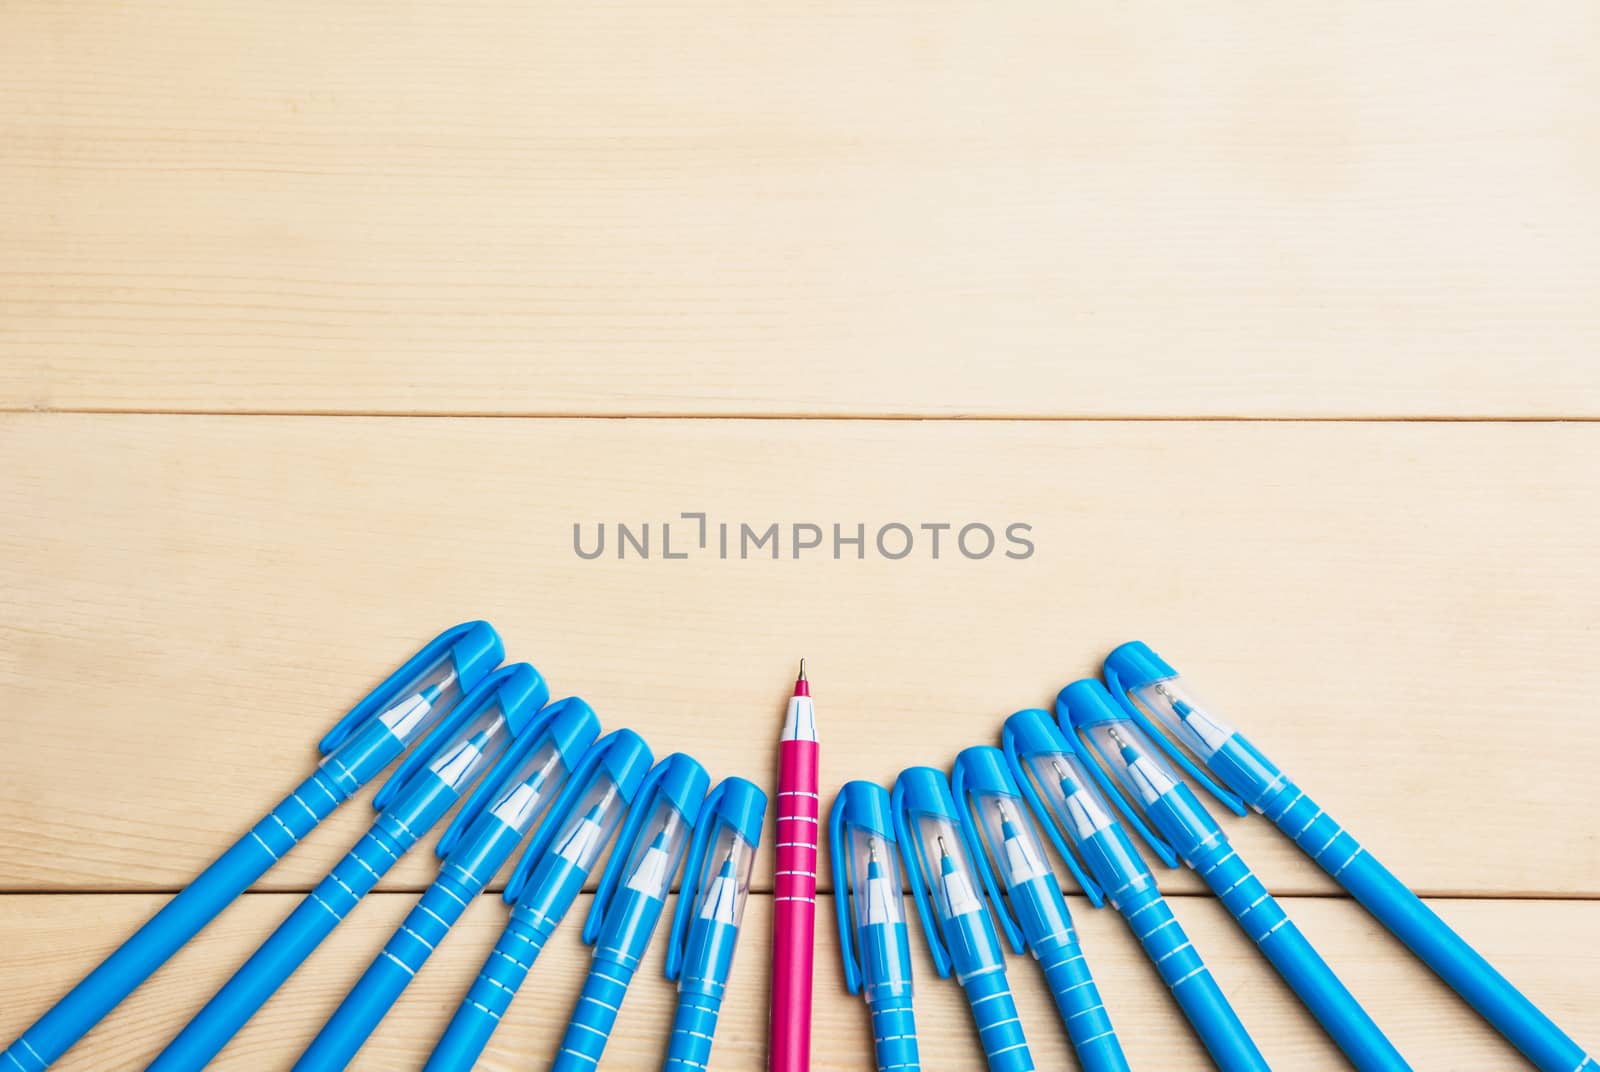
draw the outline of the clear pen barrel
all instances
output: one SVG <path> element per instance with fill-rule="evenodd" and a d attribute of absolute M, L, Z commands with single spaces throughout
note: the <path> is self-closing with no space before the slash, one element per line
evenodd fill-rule
<path fill-rule="evenodd" d="M 441 746 L 427 768 L 457 793 L 463 792 L 479 774 L 503 754 L 511 738 L 510 730 L 500 703 L 489 704 Z"/>
<path fill-rule="evenodd" d="M 1044 856 L 1043 847 L 1032 823 L 1026 816 L 1022 799 L 1007 794 L 990 792 L 972 792 L 971 797 L 972 814 L 981 828 L 980 842 L 990 855 L 1003 887 L 1008 890 L 1027 882 L 1053 873 Z"/>
<path fill-rule="evenodd" d="M 917 856 L 924 871 L 924 883 L 933 896 L 940 917 L 948 920 L 983 910 L 983 904 L 979 897 L 977 873 L 959 829 L 954 822 L 941 816 L 923 813 L 914 816 L 912 834 L 917 839 L 920 850 Z"/>
<path fill-rule="evenodd" d="M 1124 788 L 1125 794 L 1135 806 L 1145 810 L 1178 784 L 1163 760 L 1160 749 L 1137 724 L 1129 720 L 1091 724 L 1085 729 L 1098 751 L 1105 759 L 1108 768 Z"/>
<path fill-rule="evenodd" d="M 673 877 L 677 872 L 693 830 L 677 807 L 663 797 L 659 796 L 636 837 L 623 873 L 626 888 L 649 897 L 664 901 L 668 895 Z"/>
<path fill-rule="evenodd" d="M 586 789 L 568 814 L 550 847 L 550 851 L 563 858 L 570 864 L 585 871 L 591 870 L 627 810 L 627 804 L 610 773 L 601 772 Z"/>
<path fill-rule="evenodd" d="M 694 908 L 695 918 L 727 924 L 736 928 L 740 925 L 751 882 L 756 854 L 755 848 L 730 825 L 722 824 L 705 857 L 705 872 Z"/>
<path fill-rule="evenodd" d="M 1215 714 L 1176 676 L 1152 682 L 1129 690 L 1129 696 L 1156 724 L 1162 726 L 1173 738 L 1203 761 L 1209 761 L 1236 732 L 1232 726 Z"/>
<path fill-rule="evenodd" d="M 1093 788 L 1094 784 L 1081 759 L 1074 754 L 1063 752 L 1038 752 L 1023 757 L 1024 766 L 1047 808 L 1078 849 L 1082 850 L 1085 840 L 1112 825 L 1113 818 Z"/>
<path fill-rule="evenodd" d="M 505 781 L 487 811 L 506 826 L 521 833 L 526 833 L 549 804 L 569 773 L 560 751 L 553 742 L 546 741 L 523 758 Z"/>

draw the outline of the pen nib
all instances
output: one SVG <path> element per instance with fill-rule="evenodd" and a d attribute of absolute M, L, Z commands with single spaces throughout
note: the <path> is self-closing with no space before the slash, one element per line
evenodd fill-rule
<path fill-rule="evenodd" d="M 809 685 L 805 670 L 805 660 L 803 657 L 800 661 L 799 671 L 795 683 L 793 693 L 794 697 L 810 697 Z"/>

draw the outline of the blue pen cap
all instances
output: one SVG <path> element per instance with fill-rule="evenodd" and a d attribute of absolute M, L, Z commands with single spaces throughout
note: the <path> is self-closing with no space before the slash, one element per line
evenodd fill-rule
<path fill-rule="evenodd" d="M 1161 754 L 1141 727 L 1136 724 L 1097 679 L 1082 679 L 1065 686 L 1057 695 L 1057 711 L 1063 730 L 1074 730 L 1093 761 L 1086 763 L 1085 767 L 1102 793 L 1112 801 L 1168 867 L 1178 866 L 1178 856 L 1171 844 L 1146 821 L 1141 785 L 1123 756 L 1123 741 L 1152 760 Z M 1110 779 L 1107 772 L 1113 772 L 1126 790 L 1125 796 Z"/>
<path fill-rule="evenodd" d="M 439 634 L 344 715 L 319 743 L 319 751 L 327 756 L 349 741 L 359 728 L 381 717 L 405 747 L 419 738 L 465 693 L 471 691 L 503 659 L 504 649 L 500 638 L 489 622 L 475 621 L 457 625 Z"/>
<path fill-rule="evenodd" d="M 559 793 L 566 780 L 599 734 L 600 722 L 590 706 L 580 698 L 570 696 L 545 707 L 539 716 L 541 723 L 536 732 L 524 732 L 489 773 L 459 811 L 437 845 L 438 856 L 447 856 L 484 814 L 520 834 L 525 834 Z"/>
<path fill-rule="evenodd" d="M 1109 690 L 1134 720 L 1155 737 L 1165 753 L 1236 814 L 1244 814 L 1244 799 L 1251 799 L 1278 778 L 1279 771 L 1229 724 L 1195 694 L 1178 673 L 1143 641 L 1130 641 L 1114 649 L 1106 658 L 1102 669 Z M 1193 754 L 1222 784 L 1201 772 L 1190 759 Z"/>
<path fill-rule="evenodd" d="M 689 844 L 710 779 L 699 762 L 684 753 L 672 753 L 649 771 L 637 794 L 602 877 L 584 927 L 583 940 L 590 945 L 598 939 L 606 915 L 624 878 L 629 888 L 665 902 Z"/>
<path fill-rule="evenodd" d="M 1002 746 L 1009 773 L 1048 837 L 1094 906 L 1101 907 L 1105 901 L 1105 891 L 1083 865 L 1067 840 L 1076 830 L 1066 825 L 1068 814 L 1065 786 L 1089 787 L 1094 784 L 1082 758 L 1071 740 L 1044 709 L 1019 710 L 1007 719 L 1002 732 Z M 1076 849 L 1078 838 L 1072 835 L 1071 844 Z"/>
<path fill-rule="evenodd" d="M 665 969 L 667 979 L 678 980 L 682 972 L 691 918 L 714 918 L 738 928 L 742 920 L 768 800 L 763 791 L 745 778 L 731 777 L 719 783 L 703 801 L 689 850 L 681 888 L 675 907 Z"/>
<path fill-rule="evenodd" d="M 503 667 L 484 678 L 406 759 L 374 797 L 374 807 L 381 810 L 400 797 L 426 767 L 458 793 L 464 792 L 474 779 L 498 759 L 514 737 L 519 735 L 538 717 L 548 698 L 548 688 L 538 671 L 525 662 Z"/>
<path fill-rule="evenodd" d="M 890 800 L 897 836 L 913 896 L 939 976 L 948 977 L 952 967 L 951 955 L 940 921 L 971 912 L 975 904 L 982 911 L 982 881 L 975 863 L 976 853 L 967 838 L 944 772 L 928 767 L 911 767 L 900 773 Z"/>
<path fill-rule="evenodd" d="M 857 939 L 858 930 L 870 925 L 901 925 L 905 923 L 899 849 L 894 826 L 890 793 L 875 783 L 857 780 L 846 783 L 836 796 L 829 816 L 829 838 L 835 896 L 836 918 L 847 987 L 852 994 L 859 993 L 865 981 L 864 951 Z M 892 960 L 874 967 L 886 976 L 880 982 L 897 988 L 909 985 L 909 965 Z"/>
<path fill-rule="evenodd" d="M 652 765 L 654 757 L 645 741 L 633 730 L 621 729 L 602 737 L 586 753 L 520 861 L 503 895 L 507 903 L 514 903 L 546 850 L 573 847 L 575 865 L 587 871 L 592 869 L 626 813 Z"/>

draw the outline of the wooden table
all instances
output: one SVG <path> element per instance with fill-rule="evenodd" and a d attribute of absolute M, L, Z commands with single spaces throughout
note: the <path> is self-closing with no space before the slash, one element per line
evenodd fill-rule
<path fill-rule="evenodd" d="M 403 654 L 451 621 L 485 616 L 554 683 L 668 750 L 771 783 L 781 709 L 797 656 L 809 658 L 825 741 L 826 786 L 951 759 L 1136 635 L 1157 646 L 1582 1042 L 1600 1045 L 1600 835 L 1593 816 L 1600 688 L 1600 193 L 1592 11 L 1565 0 L 1498 10 L 1422 5 L 914 4 L 279 4 L 13 1 L 0 19 L 0 711 L 0 1041 L 10 1039 L 305 773 L 322 729 Z M 1242 852 L 1419 1069 L 1508 1070 L 1519 1059 L 1268 825 L 1229 823 Z M 371 813 L 343 810 L 75 1049 L 60 1069 L 141 1068 L 354 838 Z M 287 1068 L 429 879 L 431 856 L 408 857 L 223 1054 L 217 1069 Z M 1276 1069 L 1339 1068 L 1339 1055 L 1190 874 L 1168 873 L 1178 912 Z M 1144 1070 L 1208 1067 L 1166 994 L 1116 918 L 1076 902 L 1084 942 L 1134 1065 Z M 504 907 L 485 897 L 362 1052 L 362 1069 L 417 1067 L 499 929 Z M 481 1066 L 537 1068 L 551 1053 L 587 962 L 568 925 Z M 769 873 L 761 874 L 714 1058 L 719 1069 L 763 1068 Z M 868 1024 L 825 936 L 818 960 L 817 1068 L 869 1068 Z M 980 1067 L 960 993 L 918 953 L 918 1005 L 929 1072 Z M 656 946 L 607 1053 L 607 1069 L 655 1069 L 673 998 Z M 1070 1067 L 1064 1035 L 1031 966 L 1011 972 L 1040 1068 Z M 966 557 L 953 540 L 969 524 L 1028 524 L 1029 557 Z M 616 526 L 650 523 L 651 557 L 616 557 Z M 903 559 L 880 551 L 875 533 L 898 521 L 917 541 Z M 604 522 L 613 542 L 593 561 L 572 547 Z M 791 557 L 796 524 L 818 526 L 824 546 Z M 740 524 L 782 539 L 741 558 Z M 937 560 L 921 526 L 947 523 Z"/>

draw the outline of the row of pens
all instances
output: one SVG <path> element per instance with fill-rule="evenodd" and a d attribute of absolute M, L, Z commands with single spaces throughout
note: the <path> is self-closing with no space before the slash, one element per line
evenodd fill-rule
<path fill-rule="evenodd" d="M 1543 1072 L 1600 1072 L 1598 1064 L 1240 733 L 1200 702 L 1174 669 L 1143 642 L 1133 641 L 1106 656 L 1102 679 L 1077 680 L 1059 692 L 1054 717 L 1038 708 L 1017 712 L 1004 722 L 1000 747 L 976 746 L 960 753 L 950 772 L 918 766 L 901 772 L 891 792 L 872 782 L 848 782 L 836 797 L 828 821 L 847 987 L 867 998 L 879 1072 L 916 1072 L 919 1066 L 907 924 L 900 876 L 902 864 L 936 970 L 963 986 L 990 1072 L 1029 1072 L 1034 1066 L 1007 980 L 1005 945 L 1037 960 L 1084 1072 L 1122 1072 L 1130 1068 L 1074 931 L 1060 882 L 1043 849 L 1047 838 L 1093 905 L 1110 904 L 1131 930 L 1214 1063 L 1224 1072 L 1264 1072 L 1269 1066 L 1163 897 L 1128 828 L 1169 868 L 1184 864 L 1197 873 L 1357 1070 L 1391 1072 L 1411 1067 L 1252 872 L 1182 774 L 1241 817 L 1251 808 L 1272 822 Z"/>
<path fill-rule="evenodd" d="M 503 931 L 424 1067 L 429 1072 L 473 1067 L 543 948 L 615 837 L 582 933 L 595 955 L 553 1066 L 559 1072 L 589 1072 L 597 1063 L 681 868 L 665 967 L 679 998 L 663 1070 L 693 1072 L 707 1068 L 768 800 L 752 782 L 732 776 L 713 788 L 703 767 L 681 752 L 656 763 L 647 742 L 626 728 L 601 736 L 596 714 L 577 697 L 551 702 L 547 683 L 525 662 L 502 667 L 503 643 L 485 621 L 442 632 L 347 714 L 322 741 L 318 769 L 2 1053 L 0 1072 L 43 1072 L 323 820 L 402 755 L 406 758 L 375 795 L 375 824 L 148 1067 L 163 1072 L 203 1068 L 409 849 L 461 804 L 439 841 L 440 873 L 294 1066 L 301 1072 L 344 1069 L 456 922 L 531 833 L 503 895 L 511 907 Z M 1409 1065 L 1241 859 L 1183 774 L 1240 816 L 1252 808 L 1275 824 L 1543 1072 L 1600 1072 L 1600 1066 L 1246 739 L 1197 699 L 1173 668 L 1142 642 L 1129 642 L 1106 657 L 1103 678 L 1071 683 L 1058 694 L 1056 715 L 1025 709 L 1006 720 L 999 747 L 968 748 L 946 772 L 922 766 L 902 771 L 891 792 L 871 782 L 847 782 L 836 795 L 828 820 L 846 985 L 867 998 L 880 1072 L 915 1072 L 919 1067 L 902 867 L 938 973 L 963 986 L 991 1072 L 1027 1072 L 1034 1067 L 1007 981 L 1005 945 L 1033 955 L 1046 979 L 1084 1072 L 1119 1072 L 1129 1066 L 1076 938 L 1059 878 L 1044 854 L 1047 839 L 1093 905 L 1108 903 L 1124 918 L 1218 1069 L 1257 1072 L 1269 1067 L 1168 906 L 1128 832 L 1130 827 L 1165 865 L 1193 868 L 1358 1070 L 1404 1070 Z M 787 1042 L 773 1068 L 795 1068 Z"/>
<path fill-rule="evenodd" d="M 346 715 L 320 743 L 323 758 L 316 771 L 4 1051 L 0 1072 L 45 1070 L 332 812 L 416 744 L 373 799 L 379 816 L 367 832 L 148 1067 L 163 1072 L 207 1065 L 401 857 L 461 803 L 438 843 L 439 874 L 295 1064 L 302 1071 L 346 1068 L 456 922 L 531 833 L 503 896 L 511 906 L 503 931 L 427 1062 L 429 1072 L 473 1068 L 540 953 L 616 837 L 583 929 L 595 955 L 553 1067 L 561 1072 L 587 1072 L 597 1065 L 632 977 L 661 918 L 679 867 L 685 868 L 672 919 L 667 975 L 679 983 L 678 1005 L 663 1068 L 669 1072 L 699 1072 L 709 1059 L 767 804 L 764 793 L 744 778 L 729 777 L 714 788 L 699 762 L 678 752 L 656 763 L 648 744 L 630 729 L 604 735 L 590 706 L 575 696 L 553 702 L 541 675 L 526 662 L 502 666 L 503 644 L 488 622 L 470 622 L 448 630 L 429 643 Z"/>

